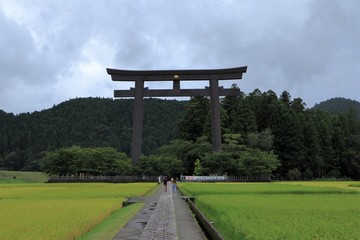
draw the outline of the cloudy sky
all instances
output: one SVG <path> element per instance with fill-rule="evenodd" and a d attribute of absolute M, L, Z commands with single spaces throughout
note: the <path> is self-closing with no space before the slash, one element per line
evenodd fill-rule
<path fill-rule="evenodd" d="M 286 89 L 293 98 L 301 97 L 308 107 L 333 97 L 343 97 L 360 101 L 360 0 L 171 0 L 104 0 L 100 1 L 76 0 L 61 1 L 55 0 L 0 0 L 0 110 L 16 113 L 39 111 L 48 108 L 63 101 L 78 97 L 112 97 L 114 89 L 128 89 L 131 83 L 112 82 L 105 68 L 112 68 L 138 70 L 153 69 L 204 69 L 249 66 L 242 80 L 229 82 L 236 84 L 247 94 L 258 88 L 262 91 L 272 90 L 279 94 Z M 205 83 L 183 83 L 182 88 L 204 87 Z M 167 86 L 159 83 L 151 83 L 150 88 L 163 88 Z"/>

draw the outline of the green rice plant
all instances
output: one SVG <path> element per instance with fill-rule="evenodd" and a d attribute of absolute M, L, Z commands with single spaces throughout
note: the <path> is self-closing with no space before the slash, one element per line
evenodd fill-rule
<path fill-rule="evenodd" d="M 224 235 L 225 239 L 284 239 L 288 240 L 295 239 L 359 239 L 360 233 L 360 195 L 356 194 L 332 194 L 331 196 L 322 194 L 306 194 L 302 195 L 286 194 L 260 195 L 258 194 L 240 195 L 205 195 L 199 196 L 196 200 L 196 204 L 204 213 L 209 220 L 214 222 L 215 227 Z"/>
<path fill-rule="evenodd" d="M 352 187 L 360 187 L 360 183 L 358 184 L 350 184 L 347 186 Z"/>
<path fill-rule="evenodd" d="M 0 239 L 74 239 L 81 236 L 110 215 L 114 211 L 119 208 L 119 199 L 67 199 L 27 200 L 21 200 L 2 200 L 1 211 L 2 219 L 1 224 Z"/>
<path fill-rule="evenodd" d="M 140 196 L 145 194 L 155 187 L 155 183 L 113 184 L 100 183 L 90 184 L 0 184 L 0 239 L 4 240 L 11 239 L 76 239 L 82 236 L 104 220 L 110 217 L 110 215 L 120 209 L 124 200 L 131 196 Z"/>
<path fill-rule="evenodd" d="M 355 182 L 277 182 L 274 183 L 180 183 L 179 187 L 185 194 L 196 196 L 196 204 L 199 208 L 220 232 L 224 235 L 225 239 L 312 239 L 360 239 L 360 222 L 358 218 L 360 214 L 360 191 L 348 186 L 357 183 Z"/>
<path fill-rule="evenodd" d="M 60 183 L 56 184 L 16 184 L 10 185 L 4 184 L 0 184 L 0 198 L 15 198 L 48 199 L 59 199 L 64 198 L 68 199 L 87 198 L 128 198 L 132 196 L 144 195 L 153 188 L 156 184 L 142 183 L 112 184 L 98 183 L 69 183 L 67 184 Z"/>
<path fill-rule="evenodd" d="M 322 187 L 327 187 L 343 189 L 349 190 L 356 191 L 360 190 L 360 189 L 353 188 L 359 186 L 360 186 L 360 184 L 359 182 L 351 181 L 302 181 L 298 182 L 276 182 L 276 184 L 295 185 L 309 186 Z"/>
<path fill-rule="evenodd" d="M 354 190 L 349 189 L 345 189 L 329 186 L 324 187 L 314 186 L 306 186 L 299 184 L 289 184 L 267 183 L 180 183 L 181 190 L 186 194 L 196 196 L 206 194 L 291 194 L 312 194 L 321 193 L 325 194 L 344 193 L 354 193 Z"/>

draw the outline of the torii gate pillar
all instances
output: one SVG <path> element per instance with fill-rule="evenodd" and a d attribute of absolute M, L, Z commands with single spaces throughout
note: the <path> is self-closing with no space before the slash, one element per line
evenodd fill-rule
<path fill-rule="evenodd" d="M 216 152 L 221 150 L 221 122 L 220 113 L 219 94 L 218 89 L 219 87 L 218 80 L 214 78 L 210 80 L 210 91 L 211 111 L 211 116 L 212 136 L 212 150 Z"/>
<path fill-rule="evenodd" d="M 133 165 L 136 165 L 141 156 L 142 150 L 142 141 L 143 119 L 143 97 L 144 81 L 140 80 L 136 80 L 135 83 L 134 105 L 133 110 L 133 118 L 132 139 L 132 148 L 131 152 L 132 162 Z"/>
<path fill-rule="evenodd" d="M 210 96 L 211 106 L 212 143 L 212 147 L 213 151 L 221 151 L 221 128 L 220 109 L 219 96 L 236 96 L 240 94 L 240 89 L 225 89 L 219 86 L 219 80 L 241 79 L 243 74 L 247 69 L 246 65 L 245 67 L 222 69 L 198 70 L 153 70 L 137 71 L 113 69 L 107 69 L 107 72 L 111 77 L 113 81 L 135 81 L 135 87 L 128 90 L 114 90 L 114 97 L 134 97 L 133 121 L 132 146 L 131 156 L 133 165 L 137 164 L 141 156 L 142 133 L 143 123 L 143 97 L 164 97 L 197 96 Z M 205 80 L 209 80 L 209 86 L 204 89 L 180 89 L 180 81 Z M 173 89 L 152 89 L 144 88 L 144 81 L 173 81 Z"/>

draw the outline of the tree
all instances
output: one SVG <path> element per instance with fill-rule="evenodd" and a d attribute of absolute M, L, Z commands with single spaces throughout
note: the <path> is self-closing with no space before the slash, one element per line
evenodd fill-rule
<path fill-rule="evenodd" d="M 191 98 L 187 105 L 183 119 L 179 123 L 178 127 L 179 129 L 178 136 L 180 139 L 194 141 L 199 137 L 203 136 L 204 130 L 204 126 L 208 116 L 210 108 L 210 103 L 209 98 L 196 96 Z"/>
<path fill-rule="evenodd" d="M 239 96 L 226 96 L 221 102 L 221 110 L 222 108 L 225 112 L 227 116 L 227 118 L 225 122 L 224 123 L 230 131 L 230 132 L 233 130 L 234 126 L 233 127 L 234 122 L 238 121 L 238 113 L 239 99 L 245 97 L 245 94 L 242 92 L 240 92 Z M 233 84 L 231 88 L 234 89 L 239 89 L 239 87 L 235 84 Z"/>
<path fill-rule="evenodd" d="M 241 96 L 235 97 L 226 97 L 222 104 L 227 113 L 228 117 L 228 126 L 229 132 L 234 133 L 239 133 L 245 135 L 249 133 L 257 131 L 256 120 L 255 115 L 251 108 L 251 106 L 244 94 L 239 95 Z"/>
<path fill-rule="evenodd" d="M 222 175 L 226 174 L 231 175 L 238 175 L 238 171 L 236 161 L 236 159 L 233 153 L 223 150 L 224 151 L 217 152 L 213 152 L 209 153 L 202 157 L 200 161 L 201 161 L 203 169 L 203 174 L 206 175 Z"/>
<path fill-rule="evenodd" d="M 225 134 L 231 131 L 229 129 L 228 127 L 229 117 L 226 111 L 221 107 L 220 108 L 220 113 L 221 129 L 221 133 L 224 134 Z M 210 140 L 212 137 L 212 133 L 211 116 L 211 112 L 209 112 L 206 119 L 204 123 L 203 134 L 203 136 Z"/>
<path fill-rule="evenodd" d="M 303 118 L 304 132 L 304 149 L 305 153 L 304 156 L 304 160 L 302 168 L 304 174 L 306 171 L 306 179 L 311 179 L 315 176 L 316 177 L 322 177 L 322 170 L 324 166 L 323 160 L 320 154 L 319 134 L 315 125 L 315 116 L 310 112 L 306 112 Z"/>
<path fill-rule="evenodd" d="M 82 148 L 78 146 L 73 146 L 69 148 L 63 148 L 50 152 L 46 152 L 41 162 L 41 170 L 50 175 L 56 175 L 65 176 L 72 175 L 79 176 L 80 174 L 93 175 L 123 175 L 129 173 L 131 170 L 131 166 L 130 159 L 123 153 L 117 152 L 116 149 L 108 147 L 106 148 Z"/>
<path fill-rule="evenodd" d="M 98 170 L 99 174 L 104 175 L 123 175 L 129 172 L 130 172 L 131 168 L 130 162 L 128 157 L 127 157 L 125 153 L 118 152 L 116 149 L 108 147 L 104 148 L 102 148 L 86 149 L 92 157 L 94 163 L 94 159 L 98 164 Z M 85 158 L 82 160 L 86 162 Z"/>
<path fill-rule="evenodd" d="M 239 163 L 239 171 L 241 175 L 252 176 L 267 175 L 271 175 L 273 171 L 277 169 L 280 165 L 279 161 L 276 156 L 271 151 L 270 153 L 262 151 L 258 149 L 254 149 L 246 148 L 240 154 Z"/>
<path fill-rule="evenodd" d="M 332 141 L 332 122 L 329 114 L 322 112 L 317 110 L 315 113 L 315 117 L 314 122 L 316 129 L 318 133 L 318 142 L 320 150 L 319 154 L 323 162 L 323 168 L 322 166 L 320 177 L 326 176 L 329 171 L 333 168 L 332 163 L 333 152 Z"/>
<path fill-rule="evenodd" d="M 288 180 L 293 181 L 300 180 L 301 178 L 301 171 L 300 173 L 299 169 L 295 168 L 294 169 L 290 169 L 287 173 L 287 175 L 286 175 Z"/>
<path fill-rule="evenodd" d="M 195 164 L 194 171 L 194 175 L 197 176 L 201 176 L 203 173 L 203 169 L 201 163 L 199 159 L 196 159 Z"/>
<path fill-rule="evenodd" d="M 246 144 L 248 147 L 255 148 L 259 148 L 260 150 L 267 151 L 271 151 L 273 148 L 274 137 L 271 132 L 271 129 L 268 128 L 263 131 L 259 133 L 255 132 L 251 133 L 246 136 Z"/>
<path fill-rule="evenodd" d="M 273 129 L 275 124 L 278 119 L 278 113 L 279 105 L 283 105 L 287 106 L 287 104 L 282 103 L 277 97 L 277 96 L 274 91 L 269 90 L 269 91 L 263 94 L 265 99 L 265 103 L 262 117 L 264 118 L 265 124 L 262 128 L 258 129 L 261 131 L 266 130 L 264 129 L 269 128 Z"/>
<path fill-rule="evenodd" d="M 160 155 L 167 156 L 172 156 L 181 160 L 182 162 L 182 167 L 181 169 L 183 174 L 188 175 L 192 175 L 194 168 L 196 159 L 201 159 L 205 155 L 210 152 L 212 152 L 212 148 L 211 144 L 206 137 L 201 137 L 194 142 L 190 141 L 178 140 L 171 141 L 169 144 L 165 145 L 160 148 Z"/>
<path fill-rule="evenodd" d="M 280 96 L 279 100 L 285 104 L 285 105 L 289 106 L 291 102 L 291 96 L 289 92 L 285 91 L 283 91 Z"/>
<path fill-rule="evenodd" d="M 339 117 L 335 116 L 332 120 L 332 140 L 333 156 L 331 157 L 331 161 L 329 161 L 330 165 L 330 172 L 334 171 L 338 171 L 340 175 L 345 151 L 345 134 L 343 130 L 343 126 L 341 121 Z"/>
<path fill-rule="evenodd" d="M 45 156 L 42 162 L 42 171 L 50 175 L 61 175 L 59 176 L 76 175 L 80 171 L 79 166 L 81 163 L 81 154 L 80 147 L 76 146 L 70 148 L 64 148 L 57 150 L 53 152 L 48 152 Z"/>
<path fill-rule="evenodd" d="M 301 112 L 305 110 L 305 107 L 306 105 L 301 98 L 296 98 L 291 102 L 290 106 L 291 104 L 291 108 L 297 112 Z"/>
<path fill-rule="evenodd" d="M 152 176 L 161 176 L 159 175 L 165 176 L 178 177 L 181 173 L 183 170 L 181 164 L 181 160 L 173 156 L 165 155 L 160 155 L 162 154 L 158 155 L 143 156 L 140 160 L 136 168 L 137 168 L 137 172 L 143 175 Z"/>
<path fill-rule="evenodd" d="M 300 116 L 286 105 L 280 102 L 277 114 L 278 118 L 275 123 L 273 128 L 274 140 L 274 151 L 278 156 L 281 162 L 282 167 L 281 170 L 281 176 L 285 176 L 287 172 L 291 169 L 296 168 L 301 168 L 301 164 L 304 160 L 304 143 L 303 126 L 300 120 Z"/>
<path fill-rule="evenodd" d="M 16 171 L 20 170 L 23 166 L 23 162 L 21 158 L 17 152 L 13 151 L 14 152 L 11 152 L 6 155 L 5 156 L 1 164 L 4 166 L 6 166 L 8 170 L 12 170 Z"/>
<path fill-rule="evenodd" d="M 210 174 L 221 175 L 225 174 L 232 175 L 268 175 L 277 169 L 280 163 L 276 155 L 271 152 L 263 151 L 259 149 L 249 148 L 241 144 L 242 139 L 239 134 L 227 134 L 224 138 L 225 143 L 223 146 L 223 150 L 219 152 L 210 152 L 208 153 L 200 159 L 203 168 L 203 172 L 206 176 Z"/>

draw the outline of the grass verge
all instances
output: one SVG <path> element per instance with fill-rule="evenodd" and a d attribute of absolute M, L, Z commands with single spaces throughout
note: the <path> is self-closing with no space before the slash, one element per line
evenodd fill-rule
<path fill-rule="evenodd" d="M 41 172 L 28 172 L 14 171 L 10 171 L 0 170 L 0 184 L 22 183 L 42 183 L 47 181 L 48 179 L 47 175 Z"/>
<path fill-rule="evenodd" d="M 112 214 L 109 218 L 105 220 L 101 223 L 96 226 L 89 232 L 82 237 L 77 240 L 91 240 L 95 239 L 102 240 L 109 240 L 113 238 L 119 230 L 121 230 L 127 223 L 144 205 L 144 203 L 136 203 L 123 208 L 118 210 Z M 157 187 L 151 189 L 145 196 L 150 196 L 155 193 L 159 186 L 155 186 Z"/>
<path fill-rule="evenodd" d="M 123 228 L 130 219 L 143 207 L 144 203 L 136 203 L 120 209 L 116 211 L 107 219 L 102 222 L 96 226 L 89 232 L 79 239 L 80 240 L 91 240 L 95 239 L 100 240 L 109 240 L 113 238 L 119 230 Z"/>

